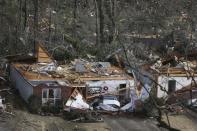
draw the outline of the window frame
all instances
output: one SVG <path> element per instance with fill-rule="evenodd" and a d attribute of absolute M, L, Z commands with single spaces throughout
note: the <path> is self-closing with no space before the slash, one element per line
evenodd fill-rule
<path fill-rule="evenodd" d="M 176 80 L 168 80 L 168 93 L 172 93 L 176 91 L 176 82 L 177 84 Z M 173 83 L 172 84 L 172 82 L 173 82 Z"/>
<path fill-rule="evenodd" d="M 61 88 L 48 88 L 46 89 L 45 87 L 43 90 L 42 88 L 42 104 L 46 104 L 48 101 L 53 100 L 53 103 L 55 106 L 56 100 L 61 100 L 62 95 L 61 92 L 62 94 Z M 53 90 L 53 97 L 50 98 L 49 95 L 49 90 Z M 55 93 L 58 89 L 59 91 L 59 97 L 56 97 Z M 44 92 L 46 91 L 46 98 L 43 97 L 44 96 Z"/>

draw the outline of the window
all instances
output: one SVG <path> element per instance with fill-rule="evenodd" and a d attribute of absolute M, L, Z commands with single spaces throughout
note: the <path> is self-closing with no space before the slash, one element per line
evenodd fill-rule
<path fill-rule="evenodd" d="M 42 98 L 47 98 L 48 94 L 47 96 L 48 93 L 48 90 L 44 90 L 43 88 L 42 94 Z"/>
<path fill-rule="evenodd" d="M 55 88 L 51 89 L 42 89 L 42 104 L 44 104 L 48 103 L 54 105 L 58 103 L 55 103 L 61 100 L 61 89 L 59 88 Z"/>
<path fill-rule="evenodd" d="M 54 90 L 53 89 L 49 89 L 49 98 L 54 98 Z"/>
<path fill-rule="evenodd" d="M 61 89 L 56 89 L 55 88 L 54 93 L 55 98 L 61 98 Z"/>
<path fill-rule="evenodd" d="M 122 89 L 126 88 L 126 84 L 120 84 L 120 89 Z"/>
<path fill-rule="evenodd" d="M 169 80 L 168 83 L 168 93 L 172 93 L 175 92 L 176 88 L 176 81 L 174 80 Z"/>

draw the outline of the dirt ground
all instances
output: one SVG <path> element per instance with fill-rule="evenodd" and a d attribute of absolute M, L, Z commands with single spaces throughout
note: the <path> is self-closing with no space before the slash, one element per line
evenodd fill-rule
<path fill-rule="evenodd" d="M 192 111 L 188 109 L 184 111 L 186 112 L 180 115 L 172 115 L 168 116 L 169 118 L 169 120 L 170 126 L 176 129 L 183 131 L 197 131 L 197 113 Z M 165 116 L 163 116 L 163 122 L 164 120 L 167 124 L 168 123 L 167 121 L 167 117 Z"/>
<path fill-rule="evenodd" d="M 17 116 L 6 118 L 8 119 L 4 122 L 0 122 L 0 131 L 108 131 L 109 129 L 109 127 L 104 123 L 75 123 L 67 121 L 59 117 L 45 116 L 34 115 L 29 113 L 30 112 L 20 111 L 18 110 L 13 113 Z"/>
<path fill-rule="evenodd" d="M 106 123 L 110 126 L 112 131 L 158 131 L 162 130 L 158 127 L 157 126 L 157 121 L 153 120 L 154 119 L 149 119 L 133 117 L 121 117 L 115 116 L 117 117 L 113 116 L 107 116 L 104 118 Z"/>
<path fill-rule="evenodd" d="M 172 127 L 179 130 L 184 131 L 197 131 L 197 127 L 196 122 L 191 119 L 190 119 L 185 115 L 178 115 L 176 116 L 169 116 L 169 119 L 171 127 Z M 166 119 L 165 121 L 167 121 Z"/>
<path fill-rule="evenodd" d="M 166 131 L 168 130 L 164 128 L 160 128 L 157 126 L 158 122 L 152 119 L 148 119 L 132 117 L 128 117 L 108 116 L 104 116 L 104 122 L 98 123 L 76 123 L 67 121 L 59 117 L 49 116 L 42 116 L 31 114 L 28 112 L 20 110 L 15 110 L 14 112 L 15 116 L 11 116 L 7 114 L 1 114 L 0 117 L 0 131 L 144 131 L 142 130 L 151 131 Z M 178 115 L 174 116 L 169 116 L 171 126 L 182 131 L 196 131 L 197 129 L 196 121 L 194 121 L 187 116 L 185 115 Z"/>
<path fill-rule="evenodd" d="M 16 91 L 14 90 L 10 90 L 9 92 L 5 91 L 6 92 L 0 92 L 0 94 L 5 100 L 6 105 L 9 105 L 9 111 L 13 111 L 14 116 L 9 114 L 5 113 L 0 114 L 0 131 L 107 131 L 111 128 L 104 123 L 76 123 L 67 121 L 60 117 L 48 116 L 43 116 L 32 114 L 28 112 L 27 106 Z M 2 87 L 1 85 L 0 89 L 5 89 L 9 87 Z"/>

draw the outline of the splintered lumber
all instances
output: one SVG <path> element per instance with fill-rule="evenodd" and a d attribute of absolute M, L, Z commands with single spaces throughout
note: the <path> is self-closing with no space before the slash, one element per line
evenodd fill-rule
<path fill-rule="evenodd" d="M 36 48 L 37 58 L 37 62 L 46 63 L 52 63 L 53 61 L 53 60 L 50 56 L 46 49 L 44 48 L 42 44 L 39 43 L 35 46 L 38 46 Z"/>
<path fill-rule="evenodd" d="M 183 68 L 164 68 L 159 70 L 161 74 L 165 74 L 169 76 L 178 76 L 183 77 L 187 76 L 187 71 Z M 196 71 L 192 71 L 193 75 L 196 76 L 197 76 L 197 72 Z"/>

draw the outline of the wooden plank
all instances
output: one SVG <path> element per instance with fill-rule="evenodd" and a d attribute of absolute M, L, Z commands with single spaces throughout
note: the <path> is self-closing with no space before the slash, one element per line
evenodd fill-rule
<path fill-rule="evenodd" d="M 36 51 L 37 55 L 37 61 L 40 62 L 44 62 L 49 63 L 53 62 L 53 59 L 52 59 L 47 51 L 42 44 L 38 43 L 37 46 L 36 50 L 37 48 L 37 53 Z"/>
<path fill-rule="evenodd" d="M 120 77 L 122 76 L 114 77 L 109 76 L 107 77 L 93 77 L 87 78 L 89 77 L 84 78 L 80 78 L 81 81 L 85 81 L 98 80 L 130 80 L 134 79 L 129 76 L 127 77 Z"/>

